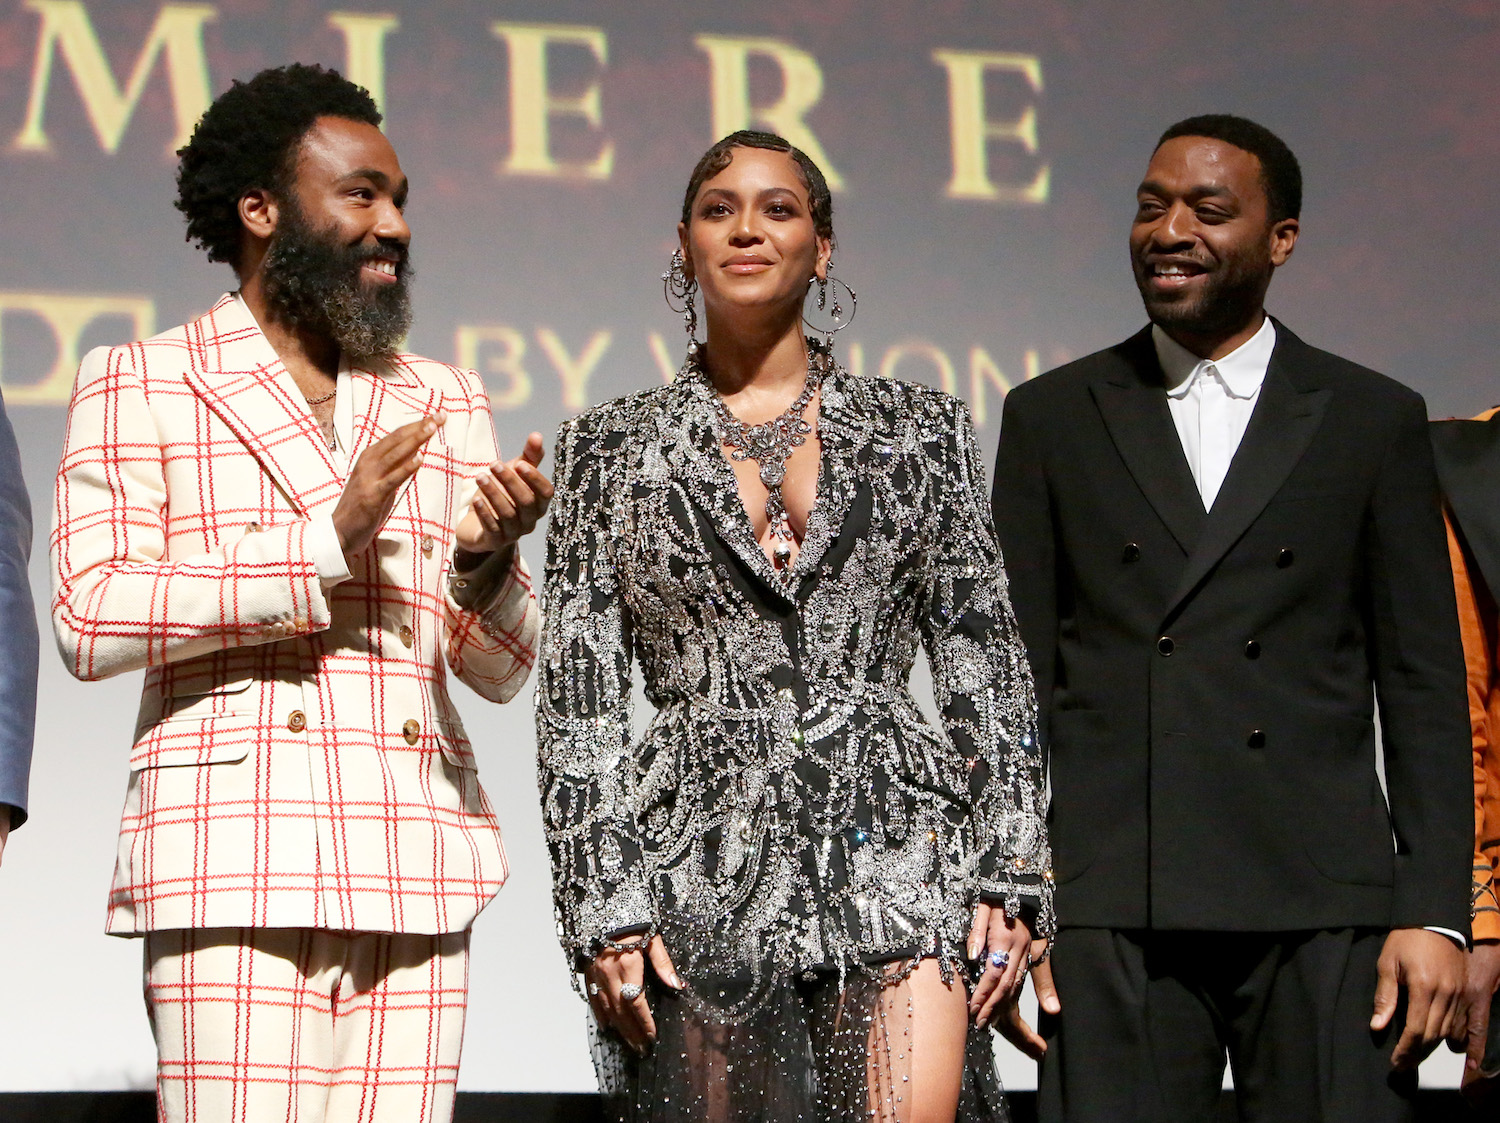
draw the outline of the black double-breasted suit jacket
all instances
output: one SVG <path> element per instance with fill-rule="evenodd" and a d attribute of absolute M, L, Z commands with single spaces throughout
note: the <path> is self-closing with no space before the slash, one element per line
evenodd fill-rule
<path fill-rule="evenodd" d="M 1211 510 L 1205 510 L 1174 427 L 1150 330 L 1013 389 L 1004 410 L 992 500 L 1015 608 L 1036 676 L 1049 763 L 1058 917 L 1063 926 L 1248 931 L 1437 925 L 1467 933 L 1472 792 L 1464 671 L 1436 479 L 1420 395 L 1385 377 L 1308 345 L 1277 323 L 1277 342 L 1249 425 Z M 1377 774 L 1374 694 L 1378 693 L 1389 801 Z"/>

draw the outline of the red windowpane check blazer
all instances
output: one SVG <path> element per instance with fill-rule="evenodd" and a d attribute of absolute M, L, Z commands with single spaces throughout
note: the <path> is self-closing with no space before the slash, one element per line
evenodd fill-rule
<path fill-rule="evenodd" d="M 54 629 L 68 669 L 85 680 L 146 668 L 107 927 L 120 934 L 179 927 L 261 926 L 436 933 L 463 930 L 503 883 L 507 869 L 496 820 L 476 777 L 474 756 L 446 687 L 447 668 L 489 700 L 505 701 L 523 685 L 534 658 L 538 617 L 525 565 L 479 574 L 450 589 L 453 530 L 475 491 L 474 477 L 497 456 L 488 399 L 476 374 L 409 355 L 351 376 L 356 431 L 348 462 L 391 430 L 441 408 L 448 416 L 372 546 L 349 564 L 353 578 L 324 589 L 311 554 L 311 521 L 333 512 L 344 482 L 303 399 L 244 303 L 228 295 L 201 319 L 146 341 L 90 353 L 81 364 L 70 409 L 51 543 Z"/>

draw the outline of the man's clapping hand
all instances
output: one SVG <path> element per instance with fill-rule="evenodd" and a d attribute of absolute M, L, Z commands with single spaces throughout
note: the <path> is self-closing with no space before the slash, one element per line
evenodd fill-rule
<path fill-rule="evenodd" d="M 446 414 L 440 411 L 396 429 L 363 452 L 355 463 L 332 517 L 341 548 L 347 558 L 352 558 L 366 550 L 390 514 L 401 488 L 421 465 L 424 447 L 446 419 Z"/>

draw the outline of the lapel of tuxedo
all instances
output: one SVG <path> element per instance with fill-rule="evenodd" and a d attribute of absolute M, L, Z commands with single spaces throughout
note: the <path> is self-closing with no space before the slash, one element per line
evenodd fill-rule
<path fill-rule="evenodd" d="M 1113 368 L 1091 384 L 1090 390 L 1114 444 L 1130 475 L 1185 554 L 1190 555 L 1201 537 L 1206 515 L 1169 410 L 1162 374 L 1148 328 L 1115 349 Z"/>
<path fill-rule="evenodd" d="M 1277 339 L 1262 387 L 1248 426 L 1167 609 L 1168 617 L 1197 589 L 1260 514 L 1302 457 L 1323 419 L 1333 391 L 1318 384 L 1311 350 L 1281 324 L 1275 323 Z"/>
<path fill-rule="evenodd" d="M 305 399 L 247 308 L 237 296 L 227 295 L 192 327 L 187 380 L 208 407 L 233 431 L 304 517 L 337 501 L 344 485 Z"/>

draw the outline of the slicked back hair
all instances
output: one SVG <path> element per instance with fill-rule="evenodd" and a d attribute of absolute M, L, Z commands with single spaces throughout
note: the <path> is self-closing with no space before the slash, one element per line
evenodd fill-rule
<path fill-rule="evenodd" d="M 1185 136 L 1200 137 L 1221 141 L 1256 156 L 1260 164 L 1262 181 L 1267 197 L 1270 223 L 1300 218 L 1303 188 L 1300 166 L 1292 151 L 1278 136 L 1262 125 L 1245 118 L 1228 114 L 1209 114 L 1187 118 L 1169 127 L 1158 140 L 1157 147 L 1172 139 Z"/>
<path fill-rule="evenodd" d="M 740 130 L 725 136 L 706 151 L 694 168 L 684 196 L 681 219 L 684 224 L 690 224 L 693 203 L 702 185 L 729 166 L 735 148 L 753 148 L 789 153 L 808 192 L 811 217 L 818 236 L 834 241 L 831 193 L 823 174 L 810 157 L 781 136 L 764 131 Z"/>
<path fill-rule="evenodd" d="M 315 65 L 295 64 L 261 71 L 246 82 L 235 81 L 202 115 L 189 142 L 179 150 L 177 207 L 187 219 L 186 239 L 204 249 L 210 260 L 239 265 L 243 229 L 238 212 L 239 200 L 250 190 L 261 189 L 283 198 L 294 181 L 301 141 L 321 117 L 336 117 L 379 126 L 383 118 L 368 92 L 336 72 Z"/>

